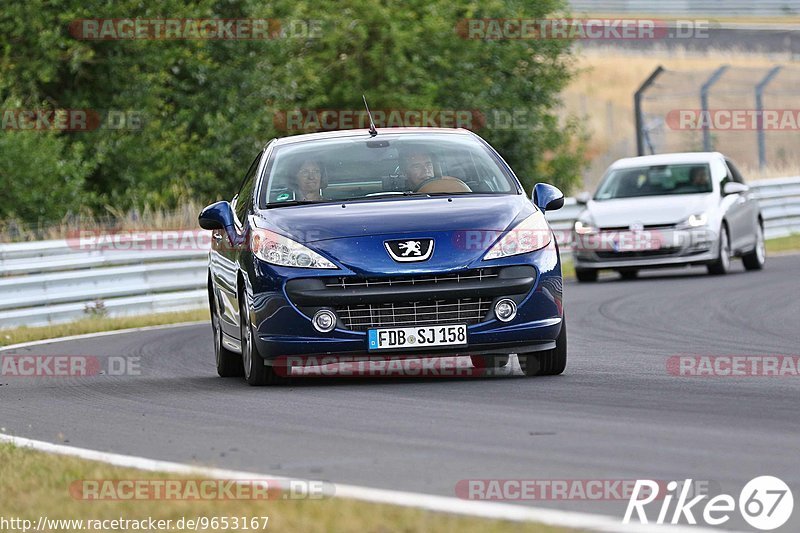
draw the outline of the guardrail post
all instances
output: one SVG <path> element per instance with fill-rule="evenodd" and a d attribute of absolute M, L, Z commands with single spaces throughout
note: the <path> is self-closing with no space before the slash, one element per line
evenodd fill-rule
<path fill-rule="evenodd" d="M 756 117 L 757 123 L 758 156 L 759 158 L 759 168 L 762 169 L 766 166 L 766 156 L 765 137 L 763 119 L 763 93 L 766 87 L 782 68 L 781 66 L 776 66 L 768 72 L 764 78 L 756 85 L 755 90 Z"/>
<path fill-rule="evenodd" d="M 634 94 L 635 122 L 636 127 L 637 149 L 637 155 L 641 156 L 644 155 L 643 115 L 641 107 L 641 100 L 644 93 L 655 81 L 656 79 L 664 70 L 663 66 L 658 66 L 645 81 Z"/>
<path fill-rule="evenodd" d="M 703 125 L 703 147 L 704 151 L 708 152 L 712 150 L 712 146 L 709 125 L 709 121 L 705 118 L 708 114 L 708 93 L 711 87 L 715 84 L 728 68 L 728 65 L 723 65 L 717 69 L 703 85 L 702 85 L 700 94 L 701 100 L 701 121 Z"/>

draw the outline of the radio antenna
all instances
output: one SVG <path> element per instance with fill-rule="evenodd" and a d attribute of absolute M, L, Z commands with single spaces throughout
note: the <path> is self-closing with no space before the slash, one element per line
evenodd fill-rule
<path fill-rule="evenodd" d="M 364 102 L 365 106 L 370 122 L 369 132 L 372 137 L 376 136 L 378 133 L 374 124 L 373 118 L 369 109 L 365 96 L 362 93 L 362 98 Z"/>

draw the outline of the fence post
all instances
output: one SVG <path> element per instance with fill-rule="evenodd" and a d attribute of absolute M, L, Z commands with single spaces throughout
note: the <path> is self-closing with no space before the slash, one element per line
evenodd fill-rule
<path fill-rule="evenodd" d="M 723 65 L 717 69 L 703 85 L 702 85 L 700 94 L 701 100 L 701 114 L 700 119 L 703 125 L 703 147 L 704 151 L 708 152 L 712 150 L 711 137 L 709 127 L 709 123 L 710 121 L 705 118 L 708 114 L 708 93 L 711 87 L 715 84 L 728 68 L 728 65 Z"/>
<path fill-rule="evenodd" d="M 635 119 L 637 146 L 637 155 L 641 156 L 644 155 L 643 120 L 643 116 L 641 106 L 641 100 L 644 93 L 655 81 L 656 79 L 664 70 L 663 66 L 658 66 L 645 81 L 634 94 Z"/>
<path fill-rule="evenodd" d="M 770 70 L 762 80 L 756 85 L 755 92 L 756 113 L 757 127 L 758 152 L 759 162 L 759 168 L 763 170 L 766 165 L 766 156 L 765 137 L 763 119 L 763 93 L 766 87 L 782 68 L 781 66 L 776 66 Z"/>

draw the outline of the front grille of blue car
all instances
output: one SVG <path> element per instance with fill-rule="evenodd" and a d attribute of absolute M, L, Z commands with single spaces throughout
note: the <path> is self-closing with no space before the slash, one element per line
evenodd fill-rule
<path fill-rule="evenodd" d="M 470 325 L 481 322 L 489 312 L 492 300 L 487 298 L 465 298 L 454 300 L 437 300 L 430 302 L 417 301 L 411 302 L 393 302 L 381 304 L 369 304 L 336 306 L 335 311 L 347 329 L 358 331 L 365 331 L 371 328 L 386 327 L 409 327 L 429 325 L 464 324 Z"/>
<path fill-rule="evenodd" d="M 286 289 L 287 296 L 306 316 L 311 317 L 317 310 L 325 308 L 334 310 L 340 322 L 340 326 L 357 332 L 380 327 L 409 327 L 429 325 L 464 324 L 471 325 L 491 319 L 491 304 L 499 297 L 527 294 L 535 285 L 537 273 L 533 266 L 519 265 L 499 268 L 484 268 L 453 272 L 431 273 L 400 276 L 347 276 L 297 279 L 287 282 Z"/>
<path fill-rule="evenodd" d="M 348 277 L 342 277 L 330 279 L 325 283 L 326 287 L 333 288 L 352 289 L 373 287 L 414 286 L 422 286 L 443 283 L 462 283 L 470 281 L 481 281 L 495 279 L 499 275 L 497 269 L 485 268 L 456 273 L 434 274 L 425 274 L 413 276 L 388 277 L 380 278 Z"/>
<path fill-rule="evenodd" d="M 490 309 L 492 298 L 459 298 L 454 299 L 418 300 L 414 301 L 335 306 L 335 310 L 347 329 L 361 331 L 379 327 L 409 327 L 429 325 L 464 324 L 475 324 L 483 321 Z M 442 284 L 457 284 L 474 281 L 482 282 L 496 279 L 498 275 L 497 269 L 477 269 L 465 272 L 381 278 L 355 278 L 341 277 L 327 282 L 326 286 L 331 288 L 354 289 L 373 287 L 419 286 L 421 293 L 426 286 Z"/>

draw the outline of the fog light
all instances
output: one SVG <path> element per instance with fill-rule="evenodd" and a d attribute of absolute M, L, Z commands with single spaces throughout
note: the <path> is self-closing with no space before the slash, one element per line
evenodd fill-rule
<path fill-rule="evenodd" d="M 328 332 L 333 330 L 336 325 L 336 316 L 331 310 L 321 310 L 316 312 L 313 318 L 313 324 L 316 329 L 321 332 Z"/>
<path fill-rule="evenodd" d="M 495 314 L 497 318 L 501 321 L 506 322 L 510 321 L 516 316 L 517 308 L 516 304 L 513 300 L 509 299 L 501 299 L 496 303 L 495 308 Z"/>

